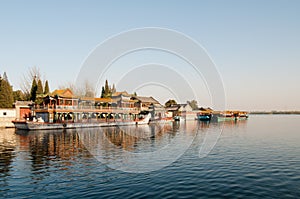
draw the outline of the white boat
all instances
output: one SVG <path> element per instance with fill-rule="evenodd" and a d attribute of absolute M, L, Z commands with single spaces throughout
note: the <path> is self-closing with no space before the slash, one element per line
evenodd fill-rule
<path fill-rule="evenodd" d="M 40 121 L 39 120 L 33 121 L 12 121 L 17 129 L 24 130 L 38 130 L 59 129 L 64 129 L 85 128 L 91 128 L 104 127 L 117 126 L 138 125 L 144 125 L 149 123 L 152 114 L 148 114 L 143 118 L 135 120 L 129 121 L 121 121 L 101 122 L 62 122 L 52 123 Z"/>

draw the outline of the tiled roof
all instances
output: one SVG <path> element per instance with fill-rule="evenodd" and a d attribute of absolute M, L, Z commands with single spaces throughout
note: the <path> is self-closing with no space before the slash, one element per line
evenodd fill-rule
<path fill-rule="evenodd" d="M 67 98 L 71 98 L 75 97 L 72 91 L 68 88 L 66 89 L 58 89 L 54 91 L 53 91 L 51 95 L 54 96 L 56 95 L 60 97 Z"/>
<path fill-rule="evenodd" d="M 159 102 L 152 97 L 147 97 L 139 96 L 136 96 L 132 97 L 132 99 L 136 99 L 142 102 L 142 103 L 146 103 L 161 104 Z"/>
<path fill-rule="evenodd" d="M 95 101 L 95 98 L 93 97 L 81 97 L 80 100 L 85 101 Z"/>
<path fill-rule="evenodd" d="M 110 98 L 94 98 L 96 102 L 100 102 L 111 103 L 116 101 Z"/>
<path fill-rule="evenodd" d="M 81 97 L 80 99 L 83 101 L 93 101 L 98 102 L 111 103 L 116 101 L 110 98 L 100 98 L 86 97 Z"/>
<path fill-rule="evenodd" d="M 17 101 L 13 104 L 16 106 L 26 106 L 31 105 L 34 103 L 31 101 Z"/>
<path fill-rule="evenodd" d="M 205 108 L 201 107 L 197 110 L 204 111 L 212 111 L 212 109 L 208 107 L 209 108 Z"/>
<path fill-rule="evenodd" d="M 116 92 L 112 94 L 113 97 L 120 96 L 121 95 L 129 97 L 133 96 L 129 94 L 125 91 L 121 91 L 123 92 Z"/>

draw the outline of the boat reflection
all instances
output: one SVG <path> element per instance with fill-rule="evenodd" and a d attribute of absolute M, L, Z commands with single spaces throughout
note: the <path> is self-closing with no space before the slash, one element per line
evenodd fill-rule
<path fill-rule="evenodd" d="M 179 124 L 175 123 L 167 123 L 163 124 L 153 124 L 141 126 L 132 126 L 112 127 L 108 127 L 93 129 L 80 129 L 78 133 L 82 142 L 84 143 L 86 147 L 92 151 L 100 145 L 102 149 L 106 149 L 110 150 L 114 147 L 128 151 L 134 151 L 139 150 L 141 147 L 145 150 L 150 147 L 156 146 L 162 144 L 167 141 L 164 139 L 170 139 L 175 136 L 176 136 L 176 132 L 180 132 Z"/>
<path fill-rule="evenodd" d="M 114 128 L 116 127 L 110 127 L 94 129 L 82 129 L 78 132 L 80 139 L 84 144 L 88 151 L 100 162 L 110 167 L 111 168 L 129 172 L 147 172 L 159 169 L 172 163 L 186 151 L 191 145 L 197 132 L 198 125 L 197 121 L 193 121 L 178 124 L 180 123 L 177 122 L 161 124 L 155 124 L 133 127 L 133 126 Z"/>
<path fill-rule="evenodd" d="M 184 144 L 187 139 L 193 140 L 195 136 L 202 137 L 218 131 L 223 128 L 227 129 L 245 127 L 248 120 L 242 120 L 238 121 L 229 121 L 216 123 L 199 121 L 171 122 L 163 124 L 157 124 L 134 126 L 113 127 L 61 130 L 29 131 L 24 131 L 12 129 L 0 129 L 0 166 L 1 176 L 9 175 L 11 165 L 15 159 L 23 161 L 25 165 L 30 165 L 27 169 L 32 172 L 44 169 L 55 162 L 59 162 L 59 169 L 65 169 L 76 161 L 80 161 L 86 158 L 93 158 L 94 155 L 101 155 L 106 158 L 121 158 L 119 155 L 120 151 L 127 151 L 133 153 L 139 153 L 156 151 L 170 145 L 176 138 L 179 146 Z"/>
<path fill-rule="evenodd" d="M 28 131 L 16 130 L 16 134 L 18 137 L 18 145 L 20 148 L 18 149 L 20 158 L 27 162 L 30 160 L 31 164 L 31 170 L 36 172 L 36 171 L 45 169 L 45 166 L 50 165 L 54 161 L 58 161 L 62 164 L 58 165 L 60 169 L 65 169 L 72 165 L 75 160 L 84 157 L 86 158 L 91 157 L 89 153 L 86 152 L 84 145 L 80 142 L 79 137 L 76 131 L 72 130 L 56 130 L 32 131 Z"/>

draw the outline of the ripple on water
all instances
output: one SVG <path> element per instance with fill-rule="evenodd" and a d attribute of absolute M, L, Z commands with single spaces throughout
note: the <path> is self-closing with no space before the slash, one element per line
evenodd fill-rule
<path fill-rule="evenodd" d="M 300 198 L 300 152 L 299 117 L 252 116 L 246 123 L 225 125 L 223 133 L 215 147 L 207 157 L 198 159 L 199 146 L 203 140 L 204 134 L 200 134 L 187 152 L 171 165 L 160 170 L 147 173 L 127 173 L 111 169 L 94 159 L 79 141 L 76 131 L 54 132 L 38 132 L 21 135 L 6 131 L 5 139 L 14 138 L 7 143 L 0 139 L 0 167 L 1 171 L 0 176 L 0 198 L 82 198 L 86 197 L 97 198 Z M 121 140 L 120 134 L 115 137 L 119 143 L 127 143 L 132 150 L 137 143 L 142 150 L 144 141 L 148 151 L 153 147 L 152 142 L 164 143 L 169 140 L 170 136 L 165 137 L 163 132 L 153 140 L 145 139 L 135 143 L 133 139 Z M 212 125 L 208 128 L 219 130 L 217 126 Z M 114 154 L 108 158 L 116 158 L 118 154 Z M 109 147 L 106 153 L 110 154 Z"/>

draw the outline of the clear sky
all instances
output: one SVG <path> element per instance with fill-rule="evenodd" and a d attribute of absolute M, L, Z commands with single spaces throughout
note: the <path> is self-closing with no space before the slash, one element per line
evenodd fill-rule
<path fill-rule="evenodd" d="M 45 77 L 49 81 L 51 91 L 59 86 L 75 80 L 85 59 L 95 47 L 109 37 L 123 31 L 135 28 L 150 27 L 159 27 L 171 29 L 181 32 L 191 37 L 203 46 L 214 61 L 222 77 L 224 83 L 228 108 L 252 110 L 288 110 L 295 109 L 300 110 L 300 55 L 300 1 L 285 0 L 279 1 L 274 0 L 224 1 L 219 0 L 205 1 L 196 0 L 178 1 L 173 0 L 125 1 L 102 1 L 98 0 L 92 1 L 28 1 L 0 0 L 0 73 L 6 72 L 11 83 L 16 90 L 21 86 L 20 78 L 27 72 L 29 67 L 38 66 Z M 199 100 L 200 105 L 209 105 L 204 96 L 203 101 Z M 159 95 L 159 91 L 153 91 L 152 96 Z"/>

